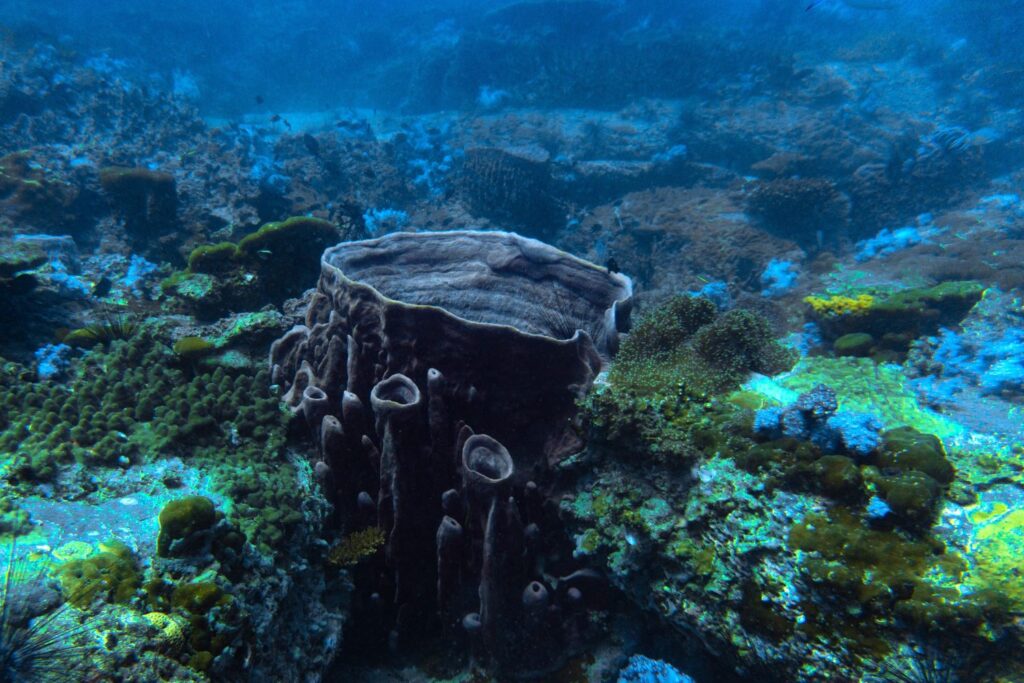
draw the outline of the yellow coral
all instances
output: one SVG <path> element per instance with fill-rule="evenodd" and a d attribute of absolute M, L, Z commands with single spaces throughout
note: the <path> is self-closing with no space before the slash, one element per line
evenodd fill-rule
<path fill-rule="evenodd" d="M 185 642 L 185 635 L 186 625 L 181 618 L 174 615 L 170 615 L 162 612 L 150 612 L 143 615 L 146 620 L 157 629 L 160 631 L 160 639 L 168 650 L 175 652 L 181 649 Z"/>
<path fill-rule="evenodd" d="M 858 316 L 866 314 L 871 308 L 874 302 L 874 297 L 867 294 L 861 294 L 855 297 L 841 296 L 820 297 L 816 296 L 808 296 L 804 300 L 812 309 L 815 314 L 822 317 L 829 317 Z"/>
<path fill-rule="evenodd" d="M 61 561 L 82 560 L 86 559 L 94 554 L 94 550 L 91 545 L 82 541 L 75 540 L 67 543 L 53 551 L 54 557 Z"/>

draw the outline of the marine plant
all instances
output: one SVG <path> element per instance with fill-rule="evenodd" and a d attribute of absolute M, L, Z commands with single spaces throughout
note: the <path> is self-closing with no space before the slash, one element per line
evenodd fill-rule
<path fill-rule="evenodd" d="M 132 312 L 117 310 L 99 312 L 94 321 L 83 327 L 69 331 L 64 337 L 62 342 L 72 346 L 85 347 L 108 344 L 113 341 L 130 339 L 140 328 L 141 324 Z"/>
<path fill-rule="evenodd" d="M 327 560 L 329 564 L 340 567 L 348 567 L 356 565 L 361 561 L 374 555 L 384 544 L 385 539 L 383 531 L 378 526 L 372 526 L 365 529 L 350 533 L 328 552 Z"/>

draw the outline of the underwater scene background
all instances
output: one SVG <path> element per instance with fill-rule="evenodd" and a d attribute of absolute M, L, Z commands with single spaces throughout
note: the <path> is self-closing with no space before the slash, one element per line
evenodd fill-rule
<path fill-rule="evenodd" d="M 241 1 L 0 2 L 0 681 L 397 681 L 1019 683 L 1024 681 L 1024 6 L 1020 0 L 594 0 L 375 2 Z"/>

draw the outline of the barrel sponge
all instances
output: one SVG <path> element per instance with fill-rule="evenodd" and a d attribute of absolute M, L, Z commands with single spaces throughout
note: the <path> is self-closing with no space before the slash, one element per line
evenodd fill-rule
<path fill-rule="evenodd" d="M 451 402 L 460 412 L 472 409 L 474 428 L 492 434 L 510 447 L 556 459 L 580 448 L 571 424 L 579 401 L 618 346 L 620 335 L 628 329 L 633 287 L 629 279 L 538 241 L 508 232 L 455 231 L 428 233 L 393 233 L 377 239 L 341 243 L 323 252 L 320 278 L 304 322 L 275 343 L 271 351 L 272 382 L 280 386 L 293 409 L 301 403 L 306 386 L 313 385 L 333 397 L 348 391 L 368 404 L 370 389 L 385 378 L 402 373 L 426 393 L 428 369 L 443 374 Z"/>

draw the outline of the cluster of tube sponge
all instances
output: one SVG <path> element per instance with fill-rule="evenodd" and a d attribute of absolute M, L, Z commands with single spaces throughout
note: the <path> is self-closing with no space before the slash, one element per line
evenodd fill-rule
<path fill-rule="evenodd" d="M 512 456 L 500 442 L 461 423 L 453 439 L 445 398 L 446 382 L 440 371 L 429 370 L 426 396 L 409 377 L 398 373 L 379 382 L 370 390 L 370 411 L 354 393 L 345 391 L 337 407 L 319 387 L 307 386 L 296 409 L 312 428 L 319 427 L 318 449 L 324 474 L 338 487 L 341 510 L 356 525 L 376 525 L 385 532 L 383 581 L 373 582 L 362 604 L 364 612 L 377 611 L 367 623 L 389 624 L 389 632 L 381 636 L 398 651 L 417 637 L 425 624 L 438 624 L 451 638 L 464 638 L 472 654 L 494 669 L 532 670 L 541 673 L 556 669 L 582 642 L 586 624 L 587 593 L 598 594 L 602 579 L 597 573 L 581 569 L 557 578 L 545 574 L 543 521 L 545 516 L 543 495 L 536 482 L 519 479 Z"/>

